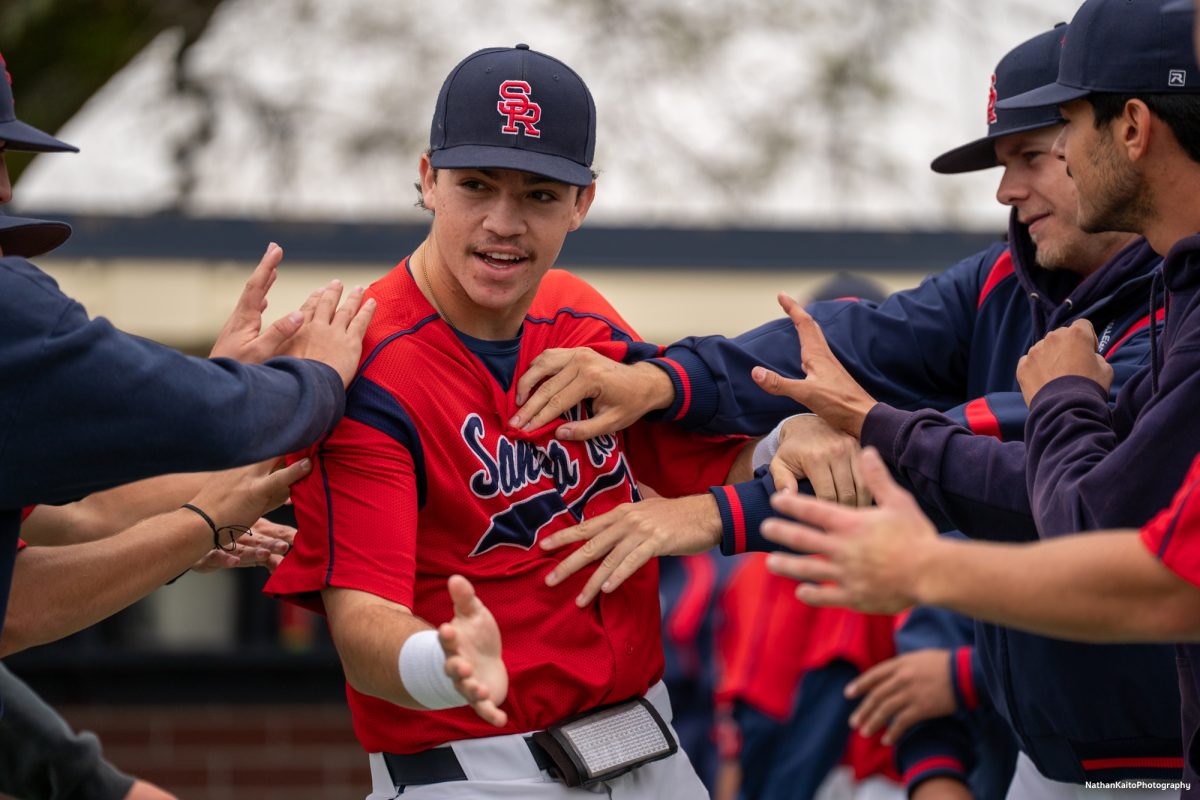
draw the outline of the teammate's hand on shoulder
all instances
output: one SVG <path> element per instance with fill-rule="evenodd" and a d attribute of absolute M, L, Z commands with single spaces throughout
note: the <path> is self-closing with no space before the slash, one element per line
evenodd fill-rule
<path fill-rule="evenodd" d="M 1093 380 L 1107 393 L 1111 387 L 1113 376 L 1112 366 L 1097 352 L 1097 339 L 1094 328 L 1088 320 L 1078 319 L 1069 326 L 1051 331 L 1045 338 L 1034 344 L 1018 363 L 1016 374 L 1024 400 L 1028 406 L 1040 390 L 1048 383 L 1057 378 L 1069 375 L 1075 375 Z"/>
<path fill-rule="evenodd" d="M 236 539 L 236 549 L 232 552 L 219 549 L 210 550 L 190 568 L 192 572 L 205 573 L 225 568 L 252 567 L 261 566 L 272 572 L 277 568 L 293 544 L 296 528 L 272 522 L 265 518 L 260 518 L 250 530 Z"/>
<path fill-rule="evenodd" d="M 865 737 L 870 737 L 883 727 L 887 728 L 882 743 L 893 746 L 912 725 L 922 721 L 951 715 L 957 710 L 950 674 L 950 652 L 945 649 L 926 649 L 902 654 L 877 664 L 852 681 L 846 688 L 847 698 L 863 697 L 862 701 L 849 718 L 849 724 Z"/>
<path fill-rule="evenodd" d="M 769 469 L 777 489 L 796 491 L 798 478 L 808 478 L 817 497 L 845 505 L 864 507 L 870 505 L 871 497 L 859 471 L 857 455 L 861 448 L 857 439 L 834 428 L 817 415 L 807 414 L 790 417 L 780 429 L 779 447 L 770 463 Z"/>
<path fill-rule="evenodd" d="M 465 698 L 480 717 L 495 726 L 502 727 L 507 723 L 507 714 L 498 707 L 506 700 L 509 682 L 507 669 L 502 659 L 501 635 L 494 616 L 477 596 L 471 583 L 460 574 L 449 577 L 447 587 L 452 599 L 455 613 L 452 620 L 441 625 L 438 630 L 439 640 L 446 655 L 445 672 L 454 682 L 456 690 Z"/>
<path fill-rule="evenodd" d="M 584 543 L 568 555 L 548 575 L 545 582 L 551 587 L 559 584 L 591 562 L 603 558 L 576 599 L 577 606 L 582 607 L 591 602 L 600 592 L 609 593 L 616 590 L 625 580 L 653 558 L 665 555 L 686 555 L 704 552 L 719 544 L 722 529 L 719 511 L 712 494 L 705 494 L 679 498 L 650 497 L 636 503 L 625 503 L 604 514 L 541 539 L 539 543 L 544 550 L 552 550 L 578 542 Z"/>
<path fill-rule="evenodd" d="M 629 365 L 612 360 L 589 348 L 548 349 L 537 356 L 517 382 L 516 399 L 520 409 L 510 422 L 513 427 L 529 431 L 550 423 L 586 399 L 592 399 L 594 416 L 590 419 L 562 424 L 556 431 L 556 437 L 563 440 L 581 441 L 623 430 L 652 410 L 668 407 L 674 398 L 674 389 L 666 373 L 652 364 L 644 363 Z"/>
<path fill-rule="evenodd" d="M 341 282 L 335 279 L 324 288 L 313 291 L 300 310 L 305 322 L 299 333 L 291 338 L 283 355 L 312 359 L 323 362 L 336 370 L 342 378 L 343 386 L 348 387 L 357 370 L 361 355 L 363 337 L 373 316 L 376 304 L 374 299 L 363 301 L 364 289 L 358 287 L 352 290 L 344 302 L 338 307 L 343 290 Z"/>
<path fill-rule="evenodd" d="M 210 353 L 210 358 L 227 357 L 245 363 L 260 363 L 281 354 L 288 341 L 299 331 L 303 323 L 303 314 L 299 311 L 294 311 L 276 321 L 264 331 L 262 327 L 262 315 L 268 306 L 267 295 L 277 277 L 277 269 L 283 255 L 282 248 L 271 242 L 259 263 L 246 283 L 232 313 L 225 323 Z"/>

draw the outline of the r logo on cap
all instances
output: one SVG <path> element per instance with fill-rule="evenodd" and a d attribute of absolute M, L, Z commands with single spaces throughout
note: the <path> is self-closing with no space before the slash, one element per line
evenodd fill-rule
<path fill-rule="evenodd" d="M 1175 87 L 1182 87 L 1186 86 L 1186 70 L 1169 70 L 1168 79 L 1168 86 Z"/>
<path fill-rule="evenodd" d="M 532 138 L 540 138 L 540 132 L 536 126 L 541 116 L 541 106 L 529 98 L 531 87 L 528 82 L 517 80 L 506 80 L 499 86 L 499 94 L 501 101 L 497 103 L 498 112 L 508 119 L 500 131 L 506 134 L 516 134 L 521 132 L 517 127 L 517 122 L 523 126 L 524 134 Z"/>

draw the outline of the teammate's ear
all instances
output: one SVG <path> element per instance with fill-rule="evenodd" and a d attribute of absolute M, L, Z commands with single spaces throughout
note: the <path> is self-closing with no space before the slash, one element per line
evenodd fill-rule
<path fill-rule="evenodd" d="M 582 224 L 595 197 L 596 185 L 594 181 L 586 187 L 579 189 L 577 195 L 572 213 L 571 223 L 569 229 L 571 231 L 578 229 Z"/>
<path fill-rule="evenodd" d="M 429 154 L 422 154 L 419 164 L 420 183 L 423 206 L 431 212 L 436 210 L 436 200 L 437 170 L 431 166 Z"/>

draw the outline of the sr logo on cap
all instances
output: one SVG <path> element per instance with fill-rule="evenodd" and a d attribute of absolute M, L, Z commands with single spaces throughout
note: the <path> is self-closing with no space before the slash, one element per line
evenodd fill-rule
<path fill-rule="evenodd" d="M 499 95 L 501 99 L 497 104 L 498 112 L 507 119 L 500 132 L 507 134 L 521 133 L 516 126 L 519 122 L 524 130 L 524 135 L 534 138 L 540 138 L 541 134 L 536 126 L 541 117 L 541 106 L 530 99 L 531 87 L 528 82 L 519 80 L 506 80 L 499 86 Z"/>

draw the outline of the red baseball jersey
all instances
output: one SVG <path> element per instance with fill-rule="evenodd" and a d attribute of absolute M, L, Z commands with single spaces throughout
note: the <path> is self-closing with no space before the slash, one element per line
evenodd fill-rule
<path fill-rule="evenodd" d="M 1141 529 L 1141 536 L 1144 544 L 1164 565 L 1189 582 L 1200 586 L 1200 455 L 1190 465 L 1189 471 L 1174 498 L 1170 507 L 1160 512 Z"/>
<path fill-rule="evenodd" d="M 506 424 L 516 411 L 515 386 L 506 391 L 421 294 L 405 261 L 368 290 L 379 306 L 364 341 L 364 359 L 348 393 L 345 417 L 328 438 L 306 452 L 315 461 L 311 475 L 291 488 L 299 526 L 294 548 L 268 582 L 265 591 L 320 610 L 319 590 L 331 586 L 365 591 L 406 606 L 435 626 L 453 616 L 445 581 L 454 573 L 466 574 L 498 621 L 510 680 L 507 727 L 500 730 L 480 720 L 469 707 L 438 711 L 408 710 L 346 687 L 356 732 L 366 750 L 409 754 L 455 740 L 537 730 L 580 711 L 643 693 L 660 677 L 663 668 L 656 566 L 649 564 L 614 592 L 581 610 L 573 603 L 591 568 L 550 589 L 543 579 L 567 553 L 541 551 L 536 540 L 637 498 L 637 480 L 668 496 L 701 492 L 725 480 L 742 440 L 685 434 L 672 426 L 639 424 L 618 435 L 577 443 L 559 442 L 552 434 L 561 420 L 528 434 Z M 553 269 L 545 276 L 523 324 L 516 375 L 545 349 L 591 346 L 619 359 L 631 348 L 647 347 L 593 288 L 571 274 Z"/>

